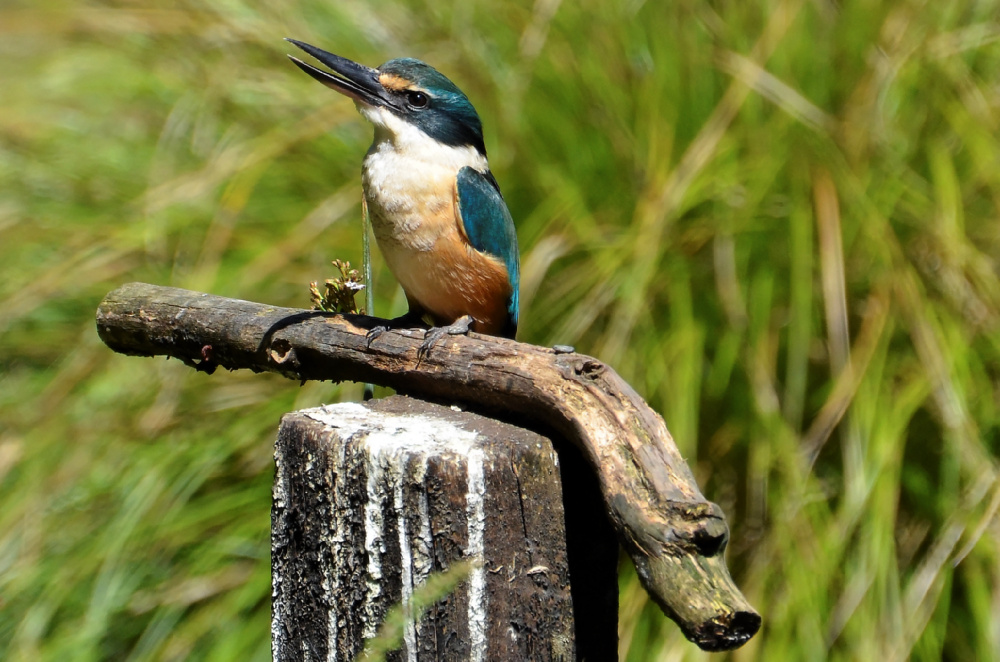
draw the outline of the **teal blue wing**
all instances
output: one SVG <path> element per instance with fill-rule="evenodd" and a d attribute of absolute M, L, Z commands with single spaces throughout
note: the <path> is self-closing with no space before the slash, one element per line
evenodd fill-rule
<path fill-rule="evenodd" d="M 508 302 L 508 323 L 502 335 L 513 338 L 517 328 L 519 309 L 519 257 L 516 231 L 509 211 L 491 172 L 482 173 L 470 167 L 464 167 L 458 172 L 457 179 L 458 205 L 465 232 L 471 245 L 478 250 L 501 259 L 506 267 L 512 290 L 512 295 Z"/>

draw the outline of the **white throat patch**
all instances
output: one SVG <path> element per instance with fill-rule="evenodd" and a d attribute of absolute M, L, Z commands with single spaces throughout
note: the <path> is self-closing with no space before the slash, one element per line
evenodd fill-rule
<path fill-rule="evenodd" d="M 375 140 L 368 154 L 368 159 L 378 152 L 384 153 L 391 152 L 405 160 L 414 160 L 449 169 L 457 173 L 462 167 L 469 166 L 481 172 L 488 170 L 488 161 L 475 147 L 467 146 L 457 147 L 443 144 L 429 136 L 416 126 L 407 122 L 384 107 L 376 107 L 361 103 L 356 103 L 360 113 L 375 126 Z"/>

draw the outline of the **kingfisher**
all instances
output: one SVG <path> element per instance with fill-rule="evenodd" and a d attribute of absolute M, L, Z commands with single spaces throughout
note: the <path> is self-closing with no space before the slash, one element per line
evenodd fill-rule
<path fill-rule="evenodd" d="M 362 163 L 363 199 L 378 246 L 405 294 L 409 312 L 369 332 L 369 342 L 388 328 L 404 328 L 428 319 L 434 324 L 423 342 L 422 350 L 446 333 L 458 335 L 470 331 L 510 338 L 515 338 L 519 309 L 519 252 L 514 224 L 497 182 L 489 168 L 480 117 L 467 97 L 453 82 L 425 62 L 410 58 L 393 59 L 374 69 L 293 39 L 286 39 L 332 70 L 328 72 L 289 55 L 296 65 L 320 83 L 352 99 L 360 113 L 374 126 L 374 140 Z"/>

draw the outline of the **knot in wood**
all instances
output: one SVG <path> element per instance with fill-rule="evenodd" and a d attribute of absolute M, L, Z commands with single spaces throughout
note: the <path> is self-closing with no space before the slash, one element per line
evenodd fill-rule
<path fill-rule="evenodd" d="M 693 524 L 686 537 L 702 556 L 711 557 L 723 553 L 728 543 L 729 533 L 728 526 L 724 519 L 709 518 Z"/>
<path fill-rule="evenodd" d="M 297 362 L 294 350 L 288 340 L 277 338 L 271 342 L 268 351 L 268 355 L 273 362 L 279 365 L 283 365 L 290 363 L 293 365 Z"/>
<path fill-rule="evenodd" d="M 601 376 L 605 370 L 604 364 L 596 360 L 587 358 L 574 362 L 574 372 L 579 376 L 593 380 Z"/>
<path fill-rule="evenodd" d="M 676 530 L 676 537 L 691 546 L 700 554 L 706 557 L 712 557 L 723 552 L 728 544 L 729 534 L 728 524 L 720 507 L 716 504 L 710 502 L 686 503 L 677 510 L 688 526 Z"/>

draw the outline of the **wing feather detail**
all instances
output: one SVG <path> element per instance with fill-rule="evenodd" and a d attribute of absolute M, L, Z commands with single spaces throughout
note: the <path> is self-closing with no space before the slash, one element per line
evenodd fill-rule
<path fill-rule="evenodd" d="M 516 231 L 509 211 L 491 172 L 482 173 L 466 165 L 459 171 L 456 179 L 457 207 L 462 229 L 471 246 L 484 253 L 496 257 L 506 266 L 511 288 L 511 294 L 507 304 L 510 332 L 503 334 L 512 338 L 517 327 L 519 312 L 519 257 Z"/>

